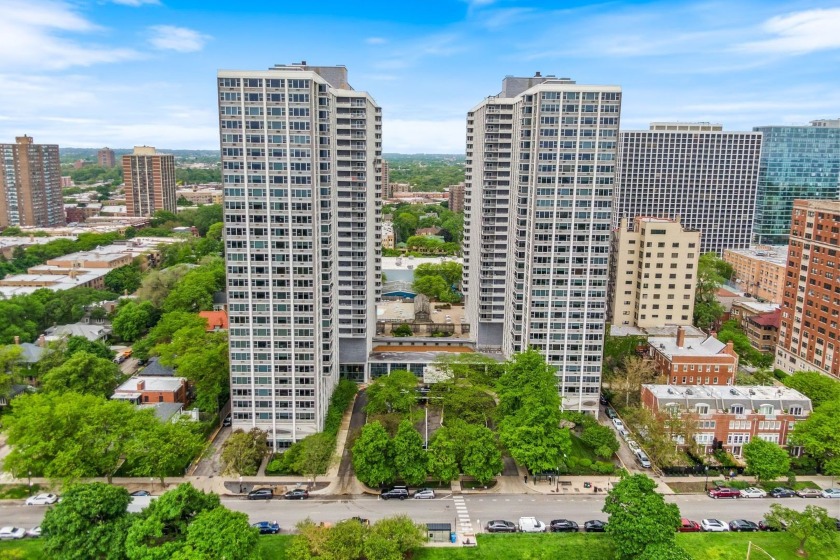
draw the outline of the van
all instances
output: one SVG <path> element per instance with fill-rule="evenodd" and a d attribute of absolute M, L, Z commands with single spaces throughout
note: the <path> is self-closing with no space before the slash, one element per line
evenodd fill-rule
<path fill-rule="evenodd" d="M 541 533 L 546 531 L 546 527 L 544 523 L 540 521 L 533 517 L 521 517 L 519 520 L 519 531 L 526 533 Z"/>
<path fill-rule="evenodd" d="M 643 451 L 640 450 L 635 453 L 637 463 L 643 468 L 651 468 L 651 463 L 648 457 Z"/>

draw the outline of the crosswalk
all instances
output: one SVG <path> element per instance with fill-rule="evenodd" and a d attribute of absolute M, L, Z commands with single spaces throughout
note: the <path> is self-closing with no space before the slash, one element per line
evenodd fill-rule
<path fill-rule="evenodd" d="M 461 495 L 454 495 L 453 499 L 458 520 L 458 533 L 465 536 L 473 536 L 474 532 L 464 497 Z"/>

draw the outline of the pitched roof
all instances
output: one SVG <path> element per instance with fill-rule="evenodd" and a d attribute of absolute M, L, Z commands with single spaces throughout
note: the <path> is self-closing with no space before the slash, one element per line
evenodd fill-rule
<path fill-rule="evenodd" d="M 781 309 L 776 309 L 776 310 L 755 315 L 749 318 L 749 321 L 765 327 L 774 327 L 778 329 L 780 325 L 781 313 Z"/>
<path fill-rule="evenodd" d="M 223 311 L 201 311 L 198 316 L 205 318 L 208 324 L 206 329 L 208 332 L 213 331 L 218 329 L 227 330 L 228 326 L 228 320 L 226 312 L 222 310 Z"/>
<path fill-rule="evenodd" d="M 20 343 L 21 355 L 20 357 L 21 361 L 28 363 L 36 363 L 40 361 L 47 349 L 32 343 Z"/>
<path fill-rule="evenodd" d="M 173 367 L 161 365 L 158 357 L 152 357 L 145 368 L 140 371 L 139 376 L 173 376 L 175 371 Z"/>

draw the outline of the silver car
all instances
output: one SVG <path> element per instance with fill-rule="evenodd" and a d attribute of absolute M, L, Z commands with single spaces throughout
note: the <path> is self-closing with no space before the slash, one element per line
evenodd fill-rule
<path fill-rule="evenodd" d="M 840 488 L 827 488 L 821 492 L 822 498 L 840 498 Z"/>
<path fill-rule="evenodd" d="M 434 490 L 427 488 L 421 488 L 416 491 L 413 497 L 415 499 L 434 499 L 436 496 Z"/>

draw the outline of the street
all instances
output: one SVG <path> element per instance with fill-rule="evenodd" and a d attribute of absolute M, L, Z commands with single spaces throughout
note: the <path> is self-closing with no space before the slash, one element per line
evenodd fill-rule
<path fill-rule="evenodd" d="M 308 517 L 317 522 L 335 522 L 355 516 L 376 520 L 398 514 L 407 514 L 418 523 L 437 522 L 451 522 L 455 526 L 457 516 L 451 495 L 441 493 L 435 500 L 381 500 L 375 497 L 361 497 L 350 499 L 312 499 L 300 501 L 251 501 L 235 498 L 223 498 L 222 503 L 228 508 L 248 514 L 252 522 L 261 521 L 277 521 L 286 532 L 296 523 Z M 590 519 L 607 519 L 601 511 L 604 501 L 604 495 L 593 496 L 508 495 L 494 494 L 484 495 L 468 494 L 463 496 L 471 520 L 476 529 L 492 519 L 504 519 L 516 522 L 523 516 L 533 516 L 547 523 L 553 519 L 568 518 L 581 524 Z M 703 518 L 716 518 L 726 522 L 739 517 L 758 522 L 768 510 L 771 503 L 777 502 L 793 509 L 803 510 L 807 504 L 826 508 L 832 517 L 840 517 L 840 499 L 756 499 L 714 500 L 704 495 L 667 496 L 666 500 L 679 506 L 683 517 L 698 521 Z M 13 525 L 28 528 L 38 525 L 43 517 L 46 506 L 0 505 L 0 526 Z"/>

